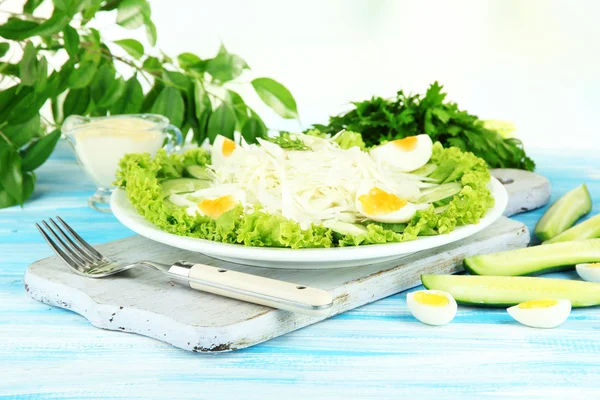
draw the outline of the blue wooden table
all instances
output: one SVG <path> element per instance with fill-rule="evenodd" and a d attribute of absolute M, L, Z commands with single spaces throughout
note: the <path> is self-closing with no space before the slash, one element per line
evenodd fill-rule
<path fill-rule="evenodd" d="M 505 311 L 460 307 L 456 318 L 451 324 L 441 327 L 426 326 L 416 321 L 406 309 L 405 292 L 245 350 L 215 355 L 189 353 L 151 339 L 131 334 L 95 329 L 80 315 L 32 301 L 23 289 L 23 274 L 30 263 L 53 254 L 33 226 L 36 221 L 59 214 L 73 224 L 87 240 L 97 244 L 125 237 L 133 233 L 120 225 L 113 216 L 95 212 L 87 207 L 86 199 L 95 189 L 79 169 L 69 149 L 62 143 L 51 159 L 37 172 L 38 178 L 34 196 L 23 208 L 0 209 L 0 397 L 175 399 L 182 398 L 255 399 L 320 398 L 398 398 L 401 394 L 413 398 L 474 398 L 491 397 L 600 398 L 600 308 L 575 309 L 566 323 L 554 330 L 538 330 L 517 325 Z M 530 151 L 538 163 L 538 171 L 552 181 L 553 200 L 578 184 L 586 182 L 595 201 L 593 215 L 600 210 L 600 160 L 593 152 L 583 153 Z M 543 209 L 516 217 L 532 230 Z"/>

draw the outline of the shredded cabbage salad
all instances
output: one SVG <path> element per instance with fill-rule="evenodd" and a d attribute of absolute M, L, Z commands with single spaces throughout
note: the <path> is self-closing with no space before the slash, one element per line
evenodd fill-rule
<path fill-rule="evenodd" d="M 160 228 L 170 233 L 228 243 L 258 246 L 300 248 L 335 247 L 386 243 L 413 240 L 420 236 L 444 234 L 452 231 L 457 226 L 476 223 L 495 202 L 487 187 L 490 177 L 486 163 L 472 154 L 453 147 L 447 148 L 418 137 L 411 140 L 385 144 L 366 151 L 360 133 L 344 132 L 331 138 L 314 131 L 310 134 L 289 134 L 270 140 L 259 140 L 259 144 L 233 143 L 224 138 L 215 141 L 211 152 L 200 148 L 189 150 L 183 154 L 167 154 L 162 150 L 152 159 L 149 154 L 128 154 L 121 161 L 116 183 L 125 189 L 132 204 L 141 215 Z"/>

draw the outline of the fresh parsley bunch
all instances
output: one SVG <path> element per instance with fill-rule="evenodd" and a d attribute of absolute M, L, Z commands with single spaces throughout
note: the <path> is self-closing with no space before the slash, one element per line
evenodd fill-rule
<path fill-rule="evenodd" d="M 395 99 L 386 99 L 379 97 L 360 102 L 354 102 L 355 109 L 342 115 L 331 117 L 328 125 L 314 125 L 314 127 L 324 132 L 333 134 L 343 129 L 360 133 L 367 146 L 377 145 L 382 142 L 425 133 L 429 135 L 434 142 L 438 141 L 445 147 L 457 147 L 464 151 L 468 151 L 485 160 L 491 168 L 514 168 L 534 171 L 535 163 L 526 155 L 521 141 L 515 138 L 503 138 L 497 131 L 485 128 L 483 122 L 476 116 L 460 110 L 456 103 L 444 102 L 446 96 L 438 82 L 434 82 L 424 95 L 407 95 L 402 91 L 398 91 Z"/>

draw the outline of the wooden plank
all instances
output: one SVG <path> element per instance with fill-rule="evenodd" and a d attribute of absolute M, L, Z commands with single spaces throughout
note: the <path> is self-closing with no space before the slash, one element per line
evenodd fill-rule
<path fill-rule="evenodd" d="M 187 350 L 205 352 L 218 352 L 239 349 L 265 341 L 324 319 L 286 312 L 192 290 L 167 281 L 165 276 L 140 268 L 111 277 L 95 280 L 75 275 L 55 256 L 31 264 L 25 276 L 25 287 L 31 297 L 42 302 L 71 310 L 85 316 L 95 327 L 136 333 L 158 339 Z M 527 246 L 529 239 L 527 228 L 520 223 L 503 217 L 489 228 L 469 238 L 432 250 L 420 252 L 400 259 L 362 267 L 316 271 L 271 269 L 244 266 L 213 259 L 203 255 L 162 245 L 139 236 L 134 236 L 97 246 L 102 253 L 112 258 L 129 261 L 145 259 L 168 263 L 180 259 L 213 265 L 321 288 L 329 291 L 336 297 L 330 316 L 346 311 L 418 285 L 421 273 L 453 273 L 461 270 L 461 261 L 466 256 Z"/>

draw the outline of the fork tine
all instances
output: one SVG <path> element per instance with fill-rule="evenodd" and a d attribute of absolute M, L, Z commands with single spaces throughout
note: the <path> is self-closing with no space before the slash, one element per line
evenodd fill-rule
<path fill-rule="evenodd" d="M 71 246 L 80 257 L 84 259 L 89 263 L 94 264 L 102 260 L 95 257 L 89 255 L 74 242 L 61 228 L 51 217 L 50 219 L 51 223 L 58 231 L 65 240 L 68 241 Z"/>
<path fill-rule="evenodd" d="M 82 267 L 87 268 L 89 264 L 84 260 L 63 241 L 54 231 L 46 221 L 41 221 L 45 227 L 52 235 L 62 246 L 63 251 L 67 253 L 69 257 Z"/>
<path fill-rule="evenodd" d="M 35 225 L 44 238 L 48 244 L 61 259 L 72 267 L 78 269 L 79 267 L 75 261 L 74 261 L 61 250 L 47 234 L 37 222 Z"/>
<path fill-rule="evenodd" d="M 95 249 L 84 240 L 59 216 L 55 216 L 59 221 L 67 230 L 79 243 L 82 246 L 87 250 L 90 255 L 92 255 L 101 260 L 104 260 L 104 256 Z"/>

